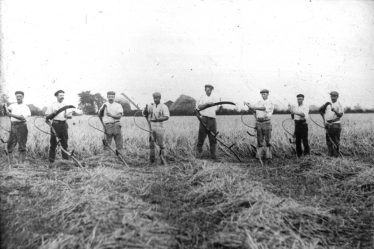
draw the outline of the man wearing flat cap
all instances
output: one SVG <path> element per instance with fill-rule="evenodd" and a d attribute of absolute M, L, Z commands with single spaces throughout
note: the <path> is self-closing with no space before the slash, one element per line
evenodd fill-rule
<path fill-rule="evenodd" d="M 269 94 L 269 90 L 265 89 L 260 91 L 262 98 L 256 105 L 252 106 L 248 103 L 245 103 L 249 108 L 255 111 L 256 124 L 257 138 L 257 158 L 261 158 L 263 153 L 265 152 L 265 159 L 272 159 L 271 146 L 270 142 L 272 129 L 271 119 L 274 109 L 274 105 L 268 98 Z M 265 139 L 265 144 L 263 143 Z"/>
<path fill-rule="evenodd" d="M 117 151 L 121 151 L 123 148 L 123 139 L 121 129 L 121 125 L 120 120 L 123 115 L 123 109 L 122 105 L 114 101 L 115 99 L 115 91 L 107 91 L 107 102 L 103 104 L 99 110 L 99 117 L 102 118 L 103 122 L 105 126 L 105 137 L 108 145 L 110 146 L 113 138 L 115 142 Z"/>
<path fill-rule="evenodd" d="M 164 123 L 169 119 L 170 115 L 168 107 L 165 104 L 161 103 L 161 95 L 158 91 L 152 94 L 154 102 L 147 105 L 143 111 L 143 115 L 150 121 L 151 125 L 151 132 L 149 143 L 150 141 L 150 160 L 151 164 L 155 163 L 155 142 L 159 146 L 160 150 L 160 158 L 162 164 L 166 164 L 166 160 L 165 143 L 164 144 L 165 136 L 165 128 Z"/>
<path fill-rule="evenodd" d="M 27 117 L 31 116 L 31 113 L 29 107 L 23 103 L 24 96 L 24 92 L 20 91 L 16 91 L 15 94 L 17 103 L 12 104 L 8 107 L 5 106 L 5 114 L 10 117 L 11 121 L 11 127 L 10 134 L 7 145 L 7 149 L 9 158 L 9 161 L 12 165 L 13 161 L 13 151 L 18 143 L 19 159 L 19 163 L 23 164 L 25 160 L 26 156 L 26 146 L 28 134 L 28 130 L 26 122 Z"/>
<path fill-rule="evenodd" d="M 214 106 L 207 108 L 206 107 L 215 103 L 219 101 L 212 92 L 214 88 L 211 84 L 205 84 L 205 94 L 199 98 L 196 104 L 196 110 L 204 109 L 200 111 L 202 121 L 203 121 L 206 127 L 205 128 L 200 122 L 199 126 L 197 146 L 197 157 L 200 158 L 202 157 L 202 148 L 205 140 L 208 135 L 210 150 L 210 154 L 212 159 L 216 160 L 216 146 L 217 142 L 215 137 L 209 132 L 206 129 L 207 128 L 210 131 L 214 134 L 217 133 L 216 112 L 218 108 L 217 106 Z"/>
<path fill-rule="evenodd" d="M 66 150 L 68 149 L 68 128 L 67 119 L 72 119 L 72 111 L 65 110 L 57 115 L 52 119 L 52 126 L 56 132 L 55 134 L 51 131 L 50 143 L 49 154 L 49 162 L 52 163 L 55 161 L 56 152 L 57 144 L 57 140 L 56 136 L 60 139 L 62 148 Z M 47 108 L 46 115 L 47 116 L 57 111 L 67 105 L 63 101 L 65 92 L 62 90 L 57 90 L 54 95 L 56 98 L 56 102 L 53 103 Z M 62 151 L 62 158 L 68 161 L 69 157 L 66 153 Z"/>
<path fill-rule="evenodd" d="M 326 141 L 328 149 L 328 155 L 331 156 L 338 157 L 340 152 L 339 150 L 340 144 L 340 137 L 342 128 L 341 125 L 341 119 L 344 113 L 344 108 L 338 100 L 340 94 L 336 91 L 330 92 L 331 103 L 328 102 L 323 106 L 320 109 L 321 114 L 324 115 L 326 132 Z"/>
<path fill-rule="evenodd" d="M 307 121 L 309 112 L 309 108 L 308 106 L 304 104 L 304 96 L 303 94 L 299 94 L 295 97 L 297 97 L 297 106 L 291 106 L 290 108 L 291 114 L 293 117 L 295 124 L 295 132 L 294 132 L 296 140 L 296 152 L 298 157 L 302 157 L 302 154 L 307 155 L 311 154 L 310 153 L 310 149 L 308 141 L 308 126 Z M 302 145 L 303 143 L 304 150 L 305 151 L 303 151 L 301 143 Z"/>

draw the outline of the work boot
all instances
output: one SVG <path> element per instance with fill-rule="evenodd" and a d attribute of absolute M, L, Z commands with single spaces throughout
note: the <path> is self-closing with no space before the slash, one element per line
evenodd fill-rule
<path fill-rule="evenodd" d="M 20 164 L 24 164 L 26 156 L 26 151 L 21 151 L 20 154 L 19 162 Z"/>
<path fill-rule="evenodd" d="M 211 159 L 216 160 L 217 160 L 216 151 L 216 144 L 212 144 L 210 147 L 210 149 Z"/>
<path fill-rule="evenodd" d="M 269 146 L 268 145 L 265 149 L 265 158 L 267 159 L 271 159 L 272 157 L 271 147 Z"/>

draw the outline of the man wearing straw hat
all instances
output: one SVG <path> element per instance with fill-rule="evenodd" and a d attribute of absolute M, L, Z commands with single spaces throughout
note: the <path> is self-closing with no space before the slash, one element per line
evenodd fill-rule
<path fill-rule="evenodd" d="M 249 103 L 245 103 L 250 109 L 255 110 L 256 123 L 257 137 L 257 158 L 261 158 L 264 151 L 265 151 L 265 159 L 272 159 L 271 146 L 270 142 L 272 129 L 271 119 L 274 109 L 274 105 L 268 98 L 269 94 L 269 90 L 265 89 L 260 91 L 262 98 L 255 106 L 251 106 Z M 265 145 L 264 143 L 265 140 Z"/>
<path fill-rule="evenodd" d="M 165 141 L 165 131 L 164 122 L 168 120 L 170 116 L 169 110 L 167 106 L 161 102 L 161 95 L 158 91 L 152 94 L 154 102 L 148 105 L 143 111 L 143 115 L 147 118 L 151 125 L 151 132 L 149 141 L 150 143 L 150 160 L 151 164 L 155 163 L 155 144 L 156 142 L 160 149 L 160 156 L 162 165 L 166 163 L 165 155 L 166 157 L 164 139 Z"/>
<path fill-rule="evenodd" d="M 108 145 L 110 146 L 113 138 L 115 142 L 117 151 L 121 151 L 123 148 L 123 139 L 121 129 L 121 125 L 120 120 L 123 114 L 123 109 L 122 105 L 114 101 L 115 99 L 115 91 L 108 91 L 107 96 L 108 102 L 104 103 L 99 110 L 99 115 L 102 119 L 105 127 L 105 137 Z"/>
<path fill-rule="evenodd" d="M 340 153 L 339 149 L 340 145 L 340 137 L 342 128 L 341 127 L 341 119 L 344 113 L 344 110 L 341 104 L 338 100 L 339 94 L 337 91 L 330 92 L 331 103 L 328 102 L 323 106 L 320 109 L 321 114 L 324 115 L 326 132 L 326 141 L 328 149 L 328 155 L 331 156 L 338 157 Z"/>
<path fill-rule="evenodd" d="M 9 154 L 9 161 L 11 165 L 13 162 L 13 151 L 18 142 L 18 150 L 20 154 L 19 163 L 23 164 L 25 160 L 26 156 L 26 147 L 28 132 L 26 121 L 27 117 L 31 116 L 31 113 L 29 107 L 23 103 L 24 96 L 24 92 L 20 91 L 16 91 L 15 94 L 17 103 L 12 104 L 8 107 L 4 106 L 5 114 L 10 117 L 11 121 L 11 127 L 10 134 L 7 146 L 8 156 Z"/>

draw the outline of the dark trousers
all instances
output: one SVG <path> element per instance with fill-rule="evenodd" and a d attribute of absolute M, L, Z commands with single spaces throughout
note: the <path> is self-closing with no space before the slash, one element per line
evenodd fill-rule
<path fill-rule="evenodd" d="M 204 142 L 206 138 L 207 135 L 209 139 L 210 148 L 211 156 L 215 156 L 216 152 L 216 146 L 217 142 L 215 137 L 209 132 L 206 130 L 204 126 L 200 123 L 198 135 L 198 139 L 197 148 L 198 152 L 201 153 Z M 217 128 L 216 119 L 203 116 L 201 118 L 205 125 L 211 132 L 215 134 L 217 132 Z"/>
<path fill-rule="evenodd" d="M 308 141 L 308 126 L 306 122 L 304 121 L 295 121 L 295 132 L 296 144 L 296 148 L 297 156 L 299 157 L 303 154 L 302 145 L 303 143 L 304 151 L 304 155 L 306 155 L 310 154 L 310 149 Z"/>
<path fill-rule="evenodd" d="M 328 148 L 328 155 L 331 156 L 338 157 L 339 155 L 340 140 L 341 130 L 341 124 L 339 123 L 333 123 L 335 124 L 331 124 L 327 125 L 326 130 L 326 141 Z"/>
<path fill-rule="evenodd" d="M 18 144 L 18 149 L 21 153 L 22 152 L 26 151 L 26 146 L 28 134 L 28 130 L 26 122 L 12 122 L 11 127 L 11 129 L 9 139 L 7 145 L 7 152 L 12 153 L 16 145 Z"/>
<path fill-rule="evenodd" d="M 55 122 L 55 120 L 52 124 L 57 136 L 60 140 L 61 145 L 63 149 L 67 150 L 68 146 L 68 124 L 65 122 Z M 50 162 L 54 162 L 55 160 L 57 144 L 57 139 L 51 128 L 51 130 L 50 146 L 49 155 L 49 160 Z M 70 159 L 69 158 L 68 154 L 62 151 L 62 158 L 66 160 Z"/>

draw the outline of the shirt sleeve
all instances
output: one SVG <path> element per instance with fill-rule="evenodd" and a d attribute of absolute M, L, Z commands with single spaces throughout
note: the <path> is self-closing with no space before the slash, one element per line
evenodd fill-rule
<path fill-rule="evenodd" d="M 302 109 L 302 113 L 306 116 L 303 117 L 306 119 L 308 119 L 309 109 L 309 107 L 308 106 L 304 106 Z"/>
<path fill-rule="evenodd" d="M 26 105 L 25 106 L 23 114 L 24 118 L 30 117 L 31 116 L 31 112 L 29 107 Z"/>
<path fill-rule="evenodd" d="M 49 115 L 50 114 L 53 112 L 53 107 L 51 104 L 47 109 L 45 113 L 45 115 Z"/>
<path fill-rule="evenodd" d="M 344 109 L 340 102 L 339 101 L 339 105 L 337 106 L 339 106 L 339 110 L 338 111 L 340 114 L 344 114 Z"/>
<path fill-rule="evenodd" d="M 168 108 L 164 103 L 163 108 L 163 115 L 166 117 L 170 117 L 170 113 Z"/>
<path fill-rule="evenodd" d="M 123 109 L 122 105 L 118 103 L 117 110 L 118 115 L 119 113 L 123 115 L 124 112 Z"/>
<path fill-rule="evenodd" d="M 13 104 L 10 105 L 6 108 L 10 111 L 12 111 L 13 107 Z"/>
<path fill-rule="evenodd" d="M 273 114 L 274 108 L 274 107 L 273 103 L 269 101 L 270 102 L 266 102 L 264 106 L 265 107 L 265 111 L 266 111 L 268 117 L 269 117 Z"/>

